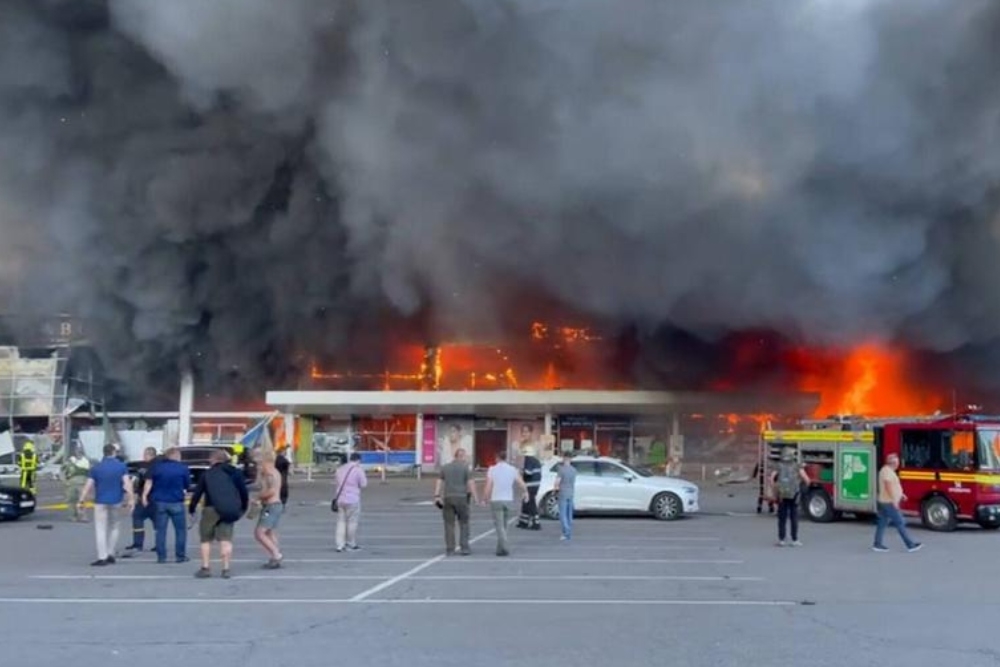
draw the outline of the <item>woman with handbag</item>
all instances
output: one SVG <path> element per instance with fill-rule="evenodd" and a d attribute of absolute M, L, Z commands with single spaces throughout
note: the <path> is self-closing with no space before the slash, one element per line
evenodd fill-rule
<path fill-rule="evenodd" d="M 360 515 L 360 508 L 361 492 L 367 485 L 367 479 L 364 471 L 360 463 L 361 458 L 359 453 L 351 453 L 349 465 L 340 467 L 337 471 L 335 477 L 336 494 L 331 504 L 332 511 L 338 514 L 335 537 L 336 545 L 336 551 L 340 553 L 347 549 L 356 550 L 360 548 L 357 543 L 357 532 Z"/>

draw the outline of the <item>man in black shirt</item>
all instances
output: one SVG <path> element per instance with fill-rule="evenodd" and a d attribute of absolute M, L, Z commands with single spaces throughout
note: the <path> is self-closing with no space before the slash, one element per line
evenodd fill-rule
<path fill-rule="evenodd" d="M 158 456 L 155 448 L 147 447 L 143 453 L 143 460 L 129 465 L 130 469 L 133 474 L 134 484 L 134 491 L 137 501 L 132 512 L 132 519 L 133 535 L 132 544 L 124 549 L 126 557 L 142 552 L 144 547 L 145 525 L 146 520 L 153 522 L 155 515 L 154 504 L 145 504 L 141 502 L 143 495 L 143 487 L 151 468 L 162 457 Z"/>
<path fill-rule="evenodd" d="M 211 467 L 202 475 L 189 503 L 188 510 L 192 520 L 200 501 L 204 498 L 204 505 L 199 525 L 201 565 L 195 576 L 199 578 L 211 577 L 210 562 L 211 543 L 217 540 L 220 544 L 220 554 L 222 562 L 222 577 L 229 579 L 234 525 L 246 512 L 249 505 L 249 494 L 244 477 L 241 471 L 229 463 L 229 455 L 221 450 L 214 450 L 210 456 Z"/>

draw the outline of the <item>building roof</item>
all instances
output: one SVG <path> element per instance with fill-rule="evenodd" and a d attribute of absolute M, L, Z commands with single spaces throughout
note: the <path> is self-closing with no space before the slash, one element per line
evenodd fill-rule
<path fill-rule="evenodd" d="M 268 391 L 265 398 L 268 405 L 283 412 L 311 415 L 350 416 L 383 416 L 397 414 L 477 415 L 498 417 L 533 416 L 549 413 L 567 415 L 667 415 L 675 412 L 725 414 L 730 413 L 800 415 L 811 414 L 819 404 L 818 394 L 784 393 L 606 391 L 566 390 L 545 391 L 489 390 L 485 391 Z"/>

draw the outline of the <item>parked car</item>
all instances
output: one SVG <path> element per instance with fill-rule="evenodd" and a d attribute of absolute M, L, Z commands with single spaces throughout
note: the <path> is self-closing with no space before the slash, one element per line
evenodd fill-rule
<path fill-rule="evenodd" d="M 577 474 L 574 493 L 574 512 L 649 514 L 660 520 L 671 521 L 699 511 L 699 489 L 697 485 L 679 478 L 656 475 L 652 471 L 628 465 L 617 459 L 606 457 L 580 456 L 571 460 Z M 540 513 L 551 520 L 559 517 L 558 500 L 554 487 L 559 460 L 552 460 L 543 465 L 543 473 L 538 495 L 540 499 Z"/>
<path fill-rule="evenodd" d="M 0 488 L 0 520 L 11 519 L 16 519 L 34 512 L 36 508 L 36 498 L 29 490 L 3 484 Z"/>

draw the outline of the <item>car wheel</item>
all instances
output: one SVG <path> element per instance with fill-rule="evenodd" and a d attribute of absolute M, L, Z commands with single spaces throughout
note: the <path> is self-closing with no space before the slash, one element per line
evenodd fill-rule
<path fill-rule="evenodd" d="M 548 519 L 555 520 L 559 520 L 559 504 L 557 495 L 553 492 L 546 495 L 543 499 L 541 505 L 541 512 L 544 517 Z"/>
<path fill-rule="evenodd" d="M 822 489 L 813 489 L 808 493 L 806 507 L 807 514 L 811 521 L 821 523 L 828 523 L 834 520 L 835 516 L 832 502 L 826 491 Z"/>
<path fill-rule="evenodd" d="M 930 530 L 941 532 L 950 532 L 955 530 L 957 526 L 957 519 L 954 507 L 950 501 L 940 496 L 932 496 L 924 500 L 921 506 L 921 517 L 923 525 Z"/>
<path fill-rule="evenodd" d="M 673 493 L 668 492 L 659 494 L 655 496 L 651 504 L 651 511 L 656 519 L 664 521 L 671 521 L 680 518 L 683 513 L 682 503 L 680 497 Z"/>

